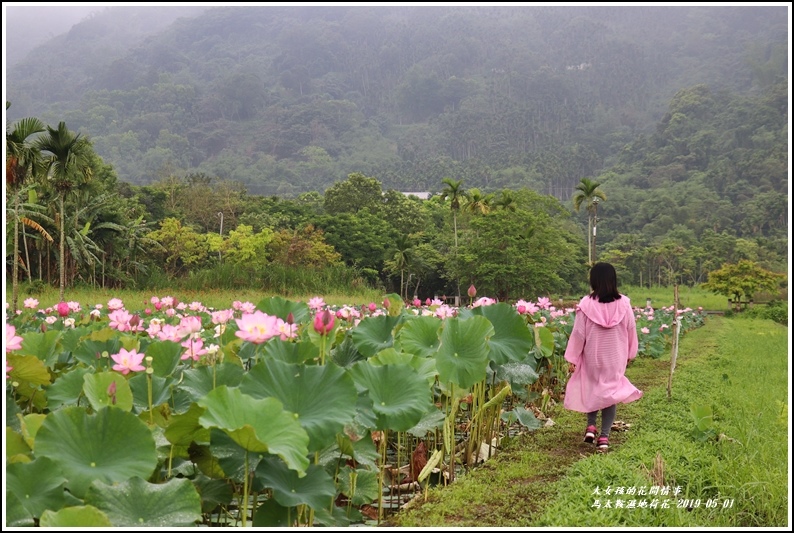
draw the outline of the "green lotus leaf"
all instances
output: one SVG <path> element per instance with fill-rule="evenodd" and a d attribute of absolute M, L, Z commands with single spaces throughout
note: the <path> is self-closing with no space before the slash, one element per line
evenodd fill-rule
<path fill-rule="evenodd" d="M 193 479 L 193 483 L 201 498 L 202 513 L 210 513 L 220 505 L 227 505 L 232 501 L 233 495 L 232 488 L 229 482 L 224 479 L 212 479 L 200 473 Z"/>
<path fill-rule="evenodd" d="M 380 352 L 373 357 L 369 359 L 370 364 L 376 365 L 391 364 L 407 364 L 416 370 L 420 377 L 428 381 L 428 383 L 434 383 L 437 375 L 435 360 L 404 352 L 397 352 L 394 348 L 389 348 Z"/>
<path fill-rule="evenodd" d="M 412 435 L 419 438 L 424 438 L 429 433 L 443 427 L 445 417 L 444 413 L 437 409 L 429 411 L 414 427 L 413 427 L 406 431 Z"/>
<path fill-rule="evenodd" d="M 546 327 L 533 327 L 535 336 L 536 354 L 539 352 L 541 357 L 551 357 L 554 349 L 554 340 L 553 333 Z"/>
<path fill-rule="evenodd" d="M 482 316 L 474 316 L 464 320 L 456 317 L 445 320 L 441 336 L 441 345 L 435 357 L 440 381 L 444 383 L 448 382 L 464 389 L 468 389 L 485 378 L 488 361 L 488 339 L 493 333 L 493 326 L 488 319 Z"/>
<path fill-rule="evenodd" d="M 332 510 L 325 508 L 315 510 L 314 517 L 314 525 L 319 526 L 323 526 L 336 528 L 349 527 L 353 521 L 363 522 L 363 516 L 356 508 L 348 509 L 337 506 L 333 506 Z"/>
<path fill-rule="evenodd" d="M 500 418 L 511 423 L 516 420 L 530 431 L 543 427 L 541 423 L 535 416 L 533 412 L 523 407 L 519 406 L 510 411 L 501 414 Z"/>
<path fill-rule="evenodd" d="M 241 484 L 245 478 L 246 465 L 249 473 L 255 469 L 259 462 L 268 455 L 264 452 L 250 452 L 241 447 L 227 432 L 213 427 L 210 431 L 210 444 L 206 451 L 210 455 L 211 460 L 204 458 L 203 464 L 196 462 L 209 477 L 227 478 Z M 261 485 L 255 477 L 250 487 L 253 492 L 261 489 Z M 194 460 L 194 445 L 190 445 L 191 459 Z M 214 474 L 213 471 L 221 472 L 221 475 Z"/>
<path fill-rule="evenodd" d="M 339 451 L 355 460 L 358 464 L 369 467 L 376 470 L 380 455 L 372 440 L 370 431 L 366 431 L 363 436 L 355 435 L 355 440 L 351 438 L 351 435 L 347 432 L 337 434 L 336 440 Z"/>
<path fill-rule="evenodd" d="M 349 498 L 354 506 L 359 506 L 371 503 L 378 498 L 380 490 L 380 484 L 377 471 L 358 469 L 354 469 L 346 465 L 338 473 L 337 478 L 340 492 Z"/>
<path fill-rule="evenodd" d="M 299 364 L 305 361 L 314 359 L 319 356 L 319 351 L 318 347 L 308 342 L 295 342 L 283 341 L 280 339 L 273 339 L 266 343 L 263 350 L 263 354 L 266 359 L 275 359 L 286 363 Z"/>
<path fill-rule="evenodd" d="M 148 387 L 147 375 L 142 372 L 127 380 L 132 393 L 133 407 L 139 411 L 149 410 Z M 169 402 L 171 398 L 171 386 L 175 381 L 173 377 L 163 377 L 153 374 L 152 377 L 152 406 L 154 407 Z"/>
<path fill-rule="evenodd" d="M 261 311 L 269 315 L 278 317 L 285 321 L 287 320 L 289 313 L 293 313 L 293 323 L 297 324 L 302 322 L 308 318 L 310 314 L 308 305 L 306 303 L 290 301 L 277 296 L 262 300 L 257 304 L 256 309 Z"/>
<path fill-rule="evenodd" d="M 281 457 L 289 466 L 302 474 L 308 465 L 307 457 L 309 436 L 296 419 L 296 415 L 283 409 L 281 402 L 274 398 L 256 399 L 244 394 L 239 389 L 230 389 L 225 385 L 221 385 L 196 402 L 206 410 L 199 419 L 203 427 L 215 427 L 224 431 L 241 447 L 252 452 L 267 452 Z"/>
<path fill-rule="evenodd" d="M 84 384 L 83 391 L 93 409 L 98 410 L 103 407 L 113 407 L 121 409 L 125 411 L 131 411 L 132 407 L 133 399 L 131 390 L 126 378 L 121 374 L 117 372 L 101 372 L 96 374 L 90 373 L 84 375 Z M 111 384 L 115 384 L 115 394 L 111 395 L 108 391 Z"/>
<path fill-rule="evenodd" d="M 380 316 L 372 316 L 362 319 L 356 327 L 352 330 L 351 337 L 358 351 L 366 357 L 370 357 L 383 350 L 394 345 L 393 330 L 403 317 L 397 316 L 378 315 Z"/>
<path fill-rule="evenodd" d="M 286 528 L 295 525 L 296 513 L 291 508 L 282 506 L 273 499 L 268 499 L 260 504 L 257 508 L 253 519 L 252 526 L 265 528 L 270 527 Z"/>
<path fill-rule="evenodd" d="M 334 482 L 330 475 L 320 466 L 312 464 L 306 470 L 306 475 L 299 477 L 295 471 L 288 469 L 284 463 L 272 457 L 267 457 L 257 465 L 255 476 L 262 482 L 264 487 L 273 489 L 273 499 L 282 506 L 291 507 L 304 504 L 315 510 L 330 506 L 336 494 Z"/>
<path fill-rule="evenodd" d="M 12 353 L 6 353 L 6 365 L 14 367 L 9 374 L 10 378 L 8 381 L 16 381 L 20 383 L 27 383 L 33 386 L 44 385 L 50 384 L 50 374 L 44 362 L 34 355 L 23 355 Z"/>
<path fill-rule="evenodd" d="M 149 477 L 157 465 L 157 459 L 154 440 L 148 427 L 131 413 L 116 408 L 102 408 L 90 415 L 81 407 L 65 407 L 49 414 L 36 435 L 34 451 L 37 456 L 49 458 L 60 465 L 68 481 L 67 486 L 74 496 L 82 498 L 93 480 L 111 483 L 125 480 L 133 476 Z"/>
<path fill-rule="evenodd" d="M 425 414 L 432 409 L 430 389 L 428 383 L 419 377 L 415 369 L 405 364 L 394 364 L 378 366 L 371 365 L 367 360 L 354 365 L 349 371 L 357 385 L 366 390 L 372 402 L 372 409 L 376 418 L 376 429 L 388 429 L 398 431 L 406 431 L 418 423 Z"/>
<path fill-rule="evenodd" d="M 84 501 L 105 513 L 114 527 L 164 527 L 168 528 L 193 527 L 201 518 L 201 498 L 189 479 L 172 479 L 164 483 L 158 484 L 149 483 L 137 475 L 121 482 L 110 484 L 97 480 L 89 487 Z"/>
<path fill-rule="evenodd" d="M 45 510 L 59 510 L 64 504 L 64 485 L 66 480 L 61 469 L 58 464 L 46 457 L 38 457 L 29 463 L 14 463 L 6 465 L 6 492 L 14 494 L 28 514 L 38 519 Z"/>
<path fill-rule="evenodd" d="M 95 338 L 98 332 L 93 332 L 90 336 L 75 347 L 72 352 L 72 356 L 79 361 L 90 367 L 97 367 L 98 361 L 102 360 L 104 365 L 109 359 L 101 359 L 101 355 L 104 351 L 110 354 L 118 353 L 121 347 L 120 339 L 113 337 L 106 339 L 101 339 Z M 116 331 L 105 327 L 102 331 L 106 330 L 112 332 Z M 100 353 L 100 357 L 96 356 Z"/>
<path fill-rule="evenodd" d="M 46 415 L 33 413 L 32 414 L 24 415 L 18 414 L 17 416 L 20 421 L 20 432 L 26 443 L 32 450 L 35 440 L 35 436 L 46 418 Z"/>
<path fill-rule="evenodd" d="M 93 371 L 93 368 L 79 367 L 73 367 L 72 369 L 59 376 L 47 389 L 48 406 L 50 410 L 54 410 L 62 406 L 73 405 L 77 405 L 78 401 L 82 394 L 84 382 L 83 377 L 84 375 Z"/>
<path fill-rule="evenodd" d="M 225 478 L 233 478 L 226 475 L 217 458 L 213 456 L 209 445 L 204 445 L 193 442 L 188 447 L 188 454 L 190 459 L 200 470 L 203 473 L 209 477 L 216 479 Z M 229 437 L 222 430 L 210 430 L 210 434 L 216 432 L 222 435 L 233 443 Z M 236 481 L 243 481 L 241 477 Z M 240 451 L 241 449 L 235 444 Z"/>
<path fill-rule="evenodd" d="M 141 351 L 148 357 L 152 357 L 152 368 L 154 376 L 166 377 L 171 376 L 179 363 L 182 354 L 184 350 L 180 343 L 169 341 L 156 341 L 143 346 Z"/>
<path fill-rule="evenodd" d="M 77 506 L 63 508 L 56 512 L 47 510 L 42 515 L 40 521 L 40 527 L 74 528 L 107 527 L 112 527 L 112 524 L 106 514 L 91 505 Z"/>
<path fill-rule="evenodd" d="M 172 416 L 164 433 L 166 439 L 172 444 L 176 446 L 188 446 L 193 442 L 209 442 L 209 433 L 208 429 L 201 426 L 198 420 L 205 410 L 194 403 L 186 413 L 178 414 Z"/>
<path fill-rule="evenodd" d="M 178 388 L 188 393 L 192 401 L 196 401 L 210 393 L 213 389 L 223 385 L 233 388 L 239 386 L 244 373 L 243 369 L 239 366 L 229 363 L 221 363 L 215 365 L 214 372 L 212 366 L 202 366 L 195 368 L 184 370 L 182 383 L 178 385 Z"/>
<path fill-rule="evenodd" d="M 528 329 L 525 319 L 518 314 L 514 307 L 503 302 L 490 305 L 477 307 L 473 310 L 474 314 L 480 314 L 489 320 L 493 326 L 494 332 L 488 341 L 490 349 L 489 353 L 490 360 L 497 364 L 504 364 L 510 361 L 525 361 L 529 353 L 535 345 L 535 339 L 532 332 Z"/>
<path fill-rule="evenodd" d="M 440 332 L 443 324 L 442 320 L 434 316 L 418 316 L 406 321 L 398 335 L 401 345 L 403 351 L 427 358 L 432 357 L 438 350 L 440 343 Z"/>
<path fill-rule="evenodd" d="M 90 333 L 89 327 L 81 326 L 80 327 L 68 328 L 62 331 L 61 342 L 62 350 L 71 353 L 77 348 Z"/>
<path fill-rule="evenodd" d="M 22 355 L 32 355 L 45 362 L 47 367 L 52 368 L 58 360 L 59 348 L 59 341 L 63 331 L 51 330 L 44 332 L 26 332 L 23 338 L 19 352 Z"/>
<path fill-rule="evenodd" d="M 346 368 L 359 361 L 367 359 L 366 357 L 360 353 L 353 342 L 350 331 L 349 329 L 345 335 L 344 340 L 332 349 L 330 353 L 332 361 L 338 365 L 338 366 Z"/>
<path fill-rule="evenodd" d="M 496 379 L 500 381 L 507 381 L 510 385 L 515 394 L 526 398 L 527 391 L 526 386 L 536 382 L 539 376 L 536 371 L 537 361 L 533 358 L 529 358 L 527 362 L 511 362 L 498 366 L 495 371 Z"/>
<path fill-rule="evenodd" d="M 32 451 L 30 446 L 26 442 L 22 435 L 9 426 L 6 426 L 6 458 L 8 462 L 28 462 L 21 458 L 24 457 L 29 457 L 30 452 Z"/>
<path fill-rule="evenodd" d="M 6 491 L 6 496 L 4 510 L 5 527 L 31 527 L 35 526 L 35 522 L 34 518 L 24 507 L 18 497 L 11 492 Z"/>
<path fill-rule="evenodd" d="M 309 452 L 317 451 L 332 443 L 336 434 L 355 416 L 356 388 L 350 376 L 342 369 L 334 365 L 314 366 L 294 365 L 275 360 L 267 360 L 254 366 L 244 377 L 239 390 L 255 399 L 273 397 L 279 400 L 285 410 L 295 414 L 297 420 L 309 435 Z"/>
<path fill-rule="evenodd" d="M 20 431 L 20 421 L 17 417 L 17 414 L 22 414 L 13 396 L 13 388 L 6 386 L 5 403 L 5 421 L 6 425 L 17 431 Z M 10 354 L 6 354 L 7 361 Z"/>

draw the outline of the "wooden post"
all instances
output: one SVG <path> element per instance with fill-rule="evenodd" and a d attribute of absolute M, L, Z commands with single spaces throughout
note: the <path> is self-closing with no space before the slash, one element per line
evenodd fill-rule
<path fill-rule="evenodd" d="M 672 328 L 673 328 L 672 346 L 670 372 L 668 380 L 667 393 L 668 399 L 671 399 L 671 391 L 673 374 L 676 364 L 678 349 L 681 322 L 677 312 L 678 310 L 678 286 L 675 284 L 674 291 L 674 302 L 673 312 L 674 320 Z"/>

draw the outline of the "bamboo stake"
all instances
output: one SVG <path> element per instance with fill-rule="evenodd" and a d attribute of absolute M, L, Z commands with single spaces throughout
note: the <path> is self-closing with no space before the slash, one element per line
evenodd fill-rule
<path fill-rule="evenodd" d="M 673 326 L 672 346 L 670 372 L 668 380 L 667 391 L 667 395 L 668 399 L 671 399 L 672 378 L 676 363 L 678 352 L 679 339 L 681 323 L 680 319 L 678 316 L 678 304 L 679 300 L 678 291 L 678 287 L 677 283 L 674 287 L 674 300 L 673 313 L 674 319 Z"/>

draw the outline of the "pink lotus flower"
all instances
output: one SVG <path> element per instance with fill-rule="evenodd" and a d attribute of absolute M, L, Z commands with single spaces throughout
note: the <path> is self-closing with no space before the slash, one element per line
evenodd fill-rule
<path fill-rule="evenodd" d="M 180 344 L 187 350 L 181 355 L 181 360 L 193 359 L 194 361 L 198 361 L 201 356 L 209 352 L 203 348 L 203 341 L 200 337 L 196 339 L 190 338 L 189 339 Z"/>
<path fill-rule="evenodd" d="M 174 298 L 170 296 L 167 296 L 160 299 L 160 303 L 165 307 L 173 307 L 174 303 Z"/>
<path fill-rule="evenodd" d="M 316 332 L 317 332 L 321 335 L 327 335 L 334 328 L 335 320 L 333 313 L 327 310 L 325 310 L 316 314 L 314 319 L 313 326 Z"/>
<path fill-rule="evenodd" d="M 368 306 L 368 308 L 370 312 L 374 312 L 377 308 L 377 306 L 374 302 L 370 302 Z"/>
<path fill-rule="evenodd" d="M 202 326 L 201 319 L 197 316 L 187 316 L 182 318 L 179 325 L 184 335 L 188 335 L 192 333 L 197 333 L 202 330 Z"/>
<path fill-rule="evenodd" d="M 21 344 L 24 339 L 20 336 L 16 335 L 16 330 L 15 326 L 10 325 L 6 323 L 6 354 L 12 351 L 21 349 Z"/>
<path fill-rule="evenodd" d="M 226 309 L 224 310 L 216 311 L 211 313 L 212 321 L 213 324 L 225 324 L 234 318 L 234 311 L 231 309 Z"/>
<path fill-rule="evenodd" d="M 68 316 L 70 310 L 69 307 L 68 303 L 64 301 L 62 301 L 57 304 L 56 308 L 59 315 L 59 316 L 64 317 Z"/>
<path fill-rule="evenodd" d="M 163 325 L 159 332 L 157 332 L 157 338 L 162 341 L 182 342 L 180 341 L 185 337 L 181 329 L 177 326 L 167 324 Z"/>
<path fill-rule="evenodd" d="M 122 300 L 117 298 L 113 298 L 109 300 L 107 305 L 108 309 L 112 311 L 121 309 L 125 306 L 124 305 Z"/>
<path fill-rule="evenodd" d="M 145 368 L 141 363 L 144 357 L 143 353 L 139 353 L 134 349 L 128 352 L 125 348 L 121 348 L 119 353 L 111 355 L 111 357 L 117 364 L 113 365 L 112 369 L 120 372 L 125 375 L 131 371 L 135 372 L 145 370 Z"/>
<path fill-rule="evenodd" d="M 6 379 L 10 379 L 10 377 L 9 373 L 13 370 L 13 366 L 9 366 L 6 362 Z"/>
<path fill-rule="evenodd" d="M 277 321 L 277 328 L 280 339 L 285 341 L 297 336 L 297 324 L 291 323 L 288 321 L 283 321 L 280 317 Z"/>
<path fill-rule="evenodd" d="M 24 300 L 23 304 L 25 308 L 34 309 L 39 305 L 39 301 L 37 299 L 33 298 L 28 298 Z"/>
<path fill-rule="evenodd" d="M 129 322 L 132 317 L 128 311 L 121 309 L 112 311 L 108 316 L 109 320 L 109 328 L 116 329 L 121 332 L 131 330 Z"/>
<path fill-rule="evenodd" d="M 421 300 L 417 298 L 415 298 L 412 303 L 414 307 L 420 307 L 422 304 Z"/>
<path fill-rule="evenodd" d="M 236 319 L 238 330 L 234 334 L 243 340 L 257 344 L 264 343 L 272 337 L 281 333 L 278 330 L 277 317 L 268 315 L 258 310 L 252 313 L 244 313 L 240 319 Z"/>
<path fill-rule="evenodd" d="M 312 297 L 308 302 L 308 307 L 315 311 L 319 311 L 323 309 L 326 305 L 322 297 Z"/>
<path fill-rule="evenodd" d="M 539 297 L 537 303 L 539 308 L 544 309 L 548 309 L 551 303 L 550 302 L 549 298 L 545 297 Z"/>
<path fill-rule="evenodd" d="M 644 327 L 639 331 L 644 334 L 649 334 L 650 332 L 649 328 L 645 327 Z"/>

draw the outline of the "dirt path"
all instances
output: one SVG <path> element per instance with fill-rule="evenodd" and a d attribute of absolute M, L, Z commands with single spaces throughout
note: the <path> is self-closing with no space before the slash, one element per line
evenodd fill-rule
<path fill-rule="evenodd" d="M 431 492 L 426 502 L 421 494 L 400 512 L 383 522 L 381 526 L 416 527 L 485 527 L 526 527 L 555 495 L 555 484 L 574 462 L 596 453 L 594 445 L 583 443 L 584 415 L 566 410 L 558 403 L 549 413 L 554 425 L 523 435 L 499 452 L 493 459 L 471 471 L 450 486 Z M 634 363 L 627 369 L 627 377 L 640 389 L 645 391 L 655 387 L 666 387 L 669 373 L 669 360 L 645 359 Z M 613 429 L 610 438 L 611 449 L 617 449 L 631 434 L 632 428 L 638 423 L 631 404 L 618 406 L 616 423 L 621 429 Z M 427 519 L 443 514 L 443 523 L 429 523 Z M 479 486 L 485 487 L 486 492 L 478 495 Z"/>

